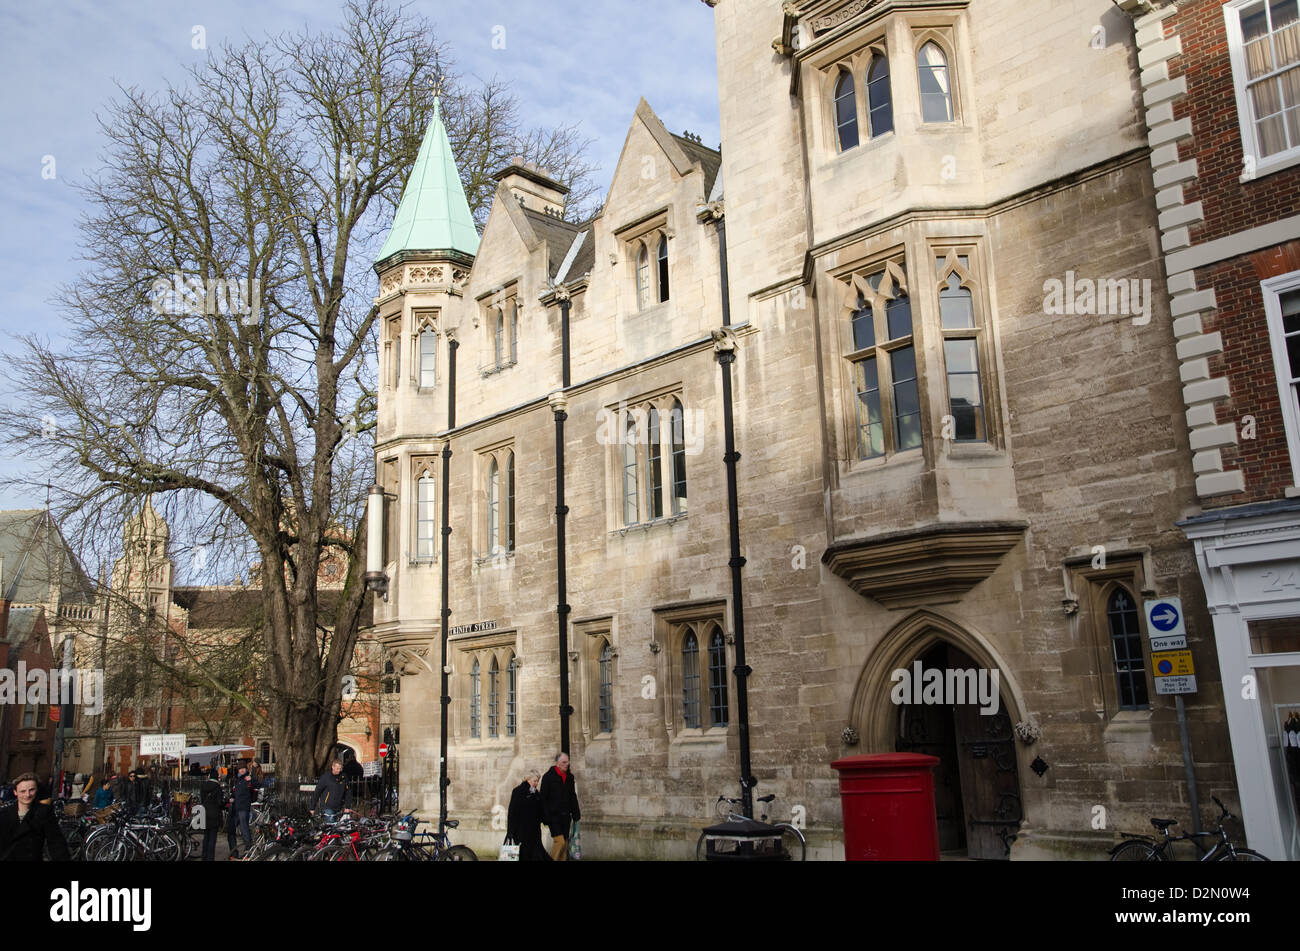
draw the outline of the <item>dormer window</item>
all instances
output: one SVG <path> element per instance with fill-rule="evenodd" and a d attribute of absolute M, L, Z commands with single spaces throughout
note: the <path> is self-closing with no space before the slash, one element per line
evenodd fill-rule
<path fill-rule="evenodd" d="M 666 302 L 669 298 L 668 248 L 666 235 L 660 235 L 659 239 L 657 256 L 658 266 L 658 302 Z"/>
<path fill-rule="evenodd" d="M 628 254 L 633 263 L 633 274 L 637 311 L 643 311 L 659 303 L 668 302 L 670 295 L 669 255 L 666 224 L 661 220 L 652 230 L 641 232 L 627 240 Z"/>
<path fill-rule="evenodd" d="M 517 365 L 518 357 L 518 334 L 519 310 L 517 287 L 513 286 L 504 292 L 500 291 L 482 302 L 486 335 L 486 365 L 480 367 L 483 376 Z"/>

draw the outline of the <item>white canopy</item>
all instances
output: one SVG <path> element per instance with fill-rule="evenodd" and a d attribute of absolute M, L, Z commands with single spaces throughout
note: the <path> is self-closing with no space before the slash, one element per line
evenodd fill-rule
<path fill-rule="evenodd" d="M 188 747 L 183 750 L 183 755 L 186 762 L 198 761 L 205 764 L 213 757 L 219 756 L 224 753 L 252 751 L 254 747 L 243 745 L 218 745 L 214 746 L 206 746 Z M 169 755 L 168 758 L 177 758 Z"/>

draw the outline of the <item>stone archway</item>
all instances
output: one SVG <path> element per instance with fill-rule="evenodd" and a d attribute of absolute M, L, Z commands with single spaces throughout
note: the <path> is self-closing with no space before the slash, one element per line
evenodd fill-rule
<path fill-rule="evenodd" d="M 942 848 L 976 858 L 1006 858 L 1024 815 L 1019 776 L 1023 775 L 1013 725 L 1023 719 L 1024 701 L 1018 686 L 993 645 L 982 634 L 938 611 L 920 609 L 895 625 L 871 654 L 862 671 L 853 699 L 850 721 L 863 739 L 864 752 L 916 751 L 938 756 L 941 765 L 936 768 L 936 803 Z M 965 694 L 955 699 L 942 689 L 900 699 L 895 671 L 905 671 L 914 679 L 918 673 L 965 671 L 979 677 L 997 703 L 980 708 Z"/>

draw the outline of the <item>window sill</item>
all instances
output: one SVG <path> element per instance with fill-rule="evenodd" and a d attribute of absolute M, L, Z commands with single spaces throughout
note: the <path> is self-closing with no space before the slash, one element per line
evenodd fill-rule
<path fill-rule="evenodd" d="M 707 729 L 679 729 L 673 740 L 674 743 L 694 745 L 724 745 L 731 734 L 730 727 L 716 727 Z"/>
<path fill-rule="evenodd" d="M 495 364 L 484 367 L 480 367 L 480 373 L 482 378 L 486 378 L 517 366 L 517 360 L 511 360 L 501 364 Z"/>
<path fill-rule="evenodd" d="M 437 564 L 437 559 L 435 555 L 430 557 L 425 557 L 407 558 L 407 568 L 430 567 Z"/>
<path fill-rule="evenodd" d="M 517 737 L 501 737 L 488 739 L 474 738 L 461 740 L 459 744 L 460 752 L 490 752 L 513 751 L 516 744 Z"/>
<path fill-rule="evenodd" d="M 1300 164 L 1300 147 L 1285 153 L 1279 153 L 1256 162 L 1253 174 L 1249 175 L 1244 174 L 1239 177 L 1240 184 L 1249 184 Z"/>
<path fill-rule="evenodd" d="M 949 458 L 958 459 L 989 459 L 1003 457 L 1003 452 L 997 446 L 988 441 L 967 441 L 945 440 L 946 454 Z"/>
<path fill-rule="evenodd" d="M 512 566 L 516 552 L 512 550 L 492 555 L 482 556 L 475 556 L 474 561 L 474 566 L 477 567 L 489 566 L 495 569 L 504 569 Z"/>
<path fill-rule="evenodd" d="M 689 513 L 684 512 L 677 515 L 656 519 L 646 522 L 638 523 L 613 530 L 608 534 L 623 537 L 634 532 L 647 532 L 657 527 L 670 525 L 686 519 Z"/>
<path fill-rule="evenodd" d="M 901 452 L 889 453 L 884 456 L 865 459 L 855 458 L 849 461 L 849 474 L 872 472 L 888 468 L 895 465 L 902 465 L 906 463 L 919 461 L 923 459 L 923 446 Z"/>

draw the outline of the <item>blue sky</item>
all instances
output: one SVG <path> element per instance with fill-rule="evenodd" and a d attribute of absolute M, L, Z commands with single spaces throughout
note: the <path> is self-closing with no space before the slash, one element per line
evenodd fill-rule
<path fill-rule="evenodd" d="M 157 90 L 165 81 L 182 82 L 184 67 L 207 54 L 191 48 L 192 27 L 203 26 L 208 47 L 284 31 L 331 29 L 339 21 L 342 3 L 231 0 L 220 4 L 170 0 L 67 3 L 49 0 L 40 4 L 7 4 L 0 12 L 0 196 L 0 357 L 16 348 L 14 335 L 33 331 L 59 337 L 58 287 L 73 282 L 82 268 L 78 226 L 82 201 L 70 184 L 96 169 L 101 143 L 96 114 L 116 93 L 115 83 Z M 425 0 L 409 6 L 435 23 L 440 38 L 450 45 L 460 73 L 511 81 L 528 123 L 544 127 L 577 121 L 590 139 L 600 187 L 607 187 L 639 98 L 644 96 L 672 132 L 691 130 L 710 146 L 719 142 L 712 10 L 696 0 Z M 44 501 L 0 491 L 0 508 L 37 507 Z M 20 461 L 0 455 L 0 476 L 11 474 Z M 504 27 L 504 50 L 492 47 L 497 27 Z M 54 178 L 41 176 L 52 155 Z"/>

